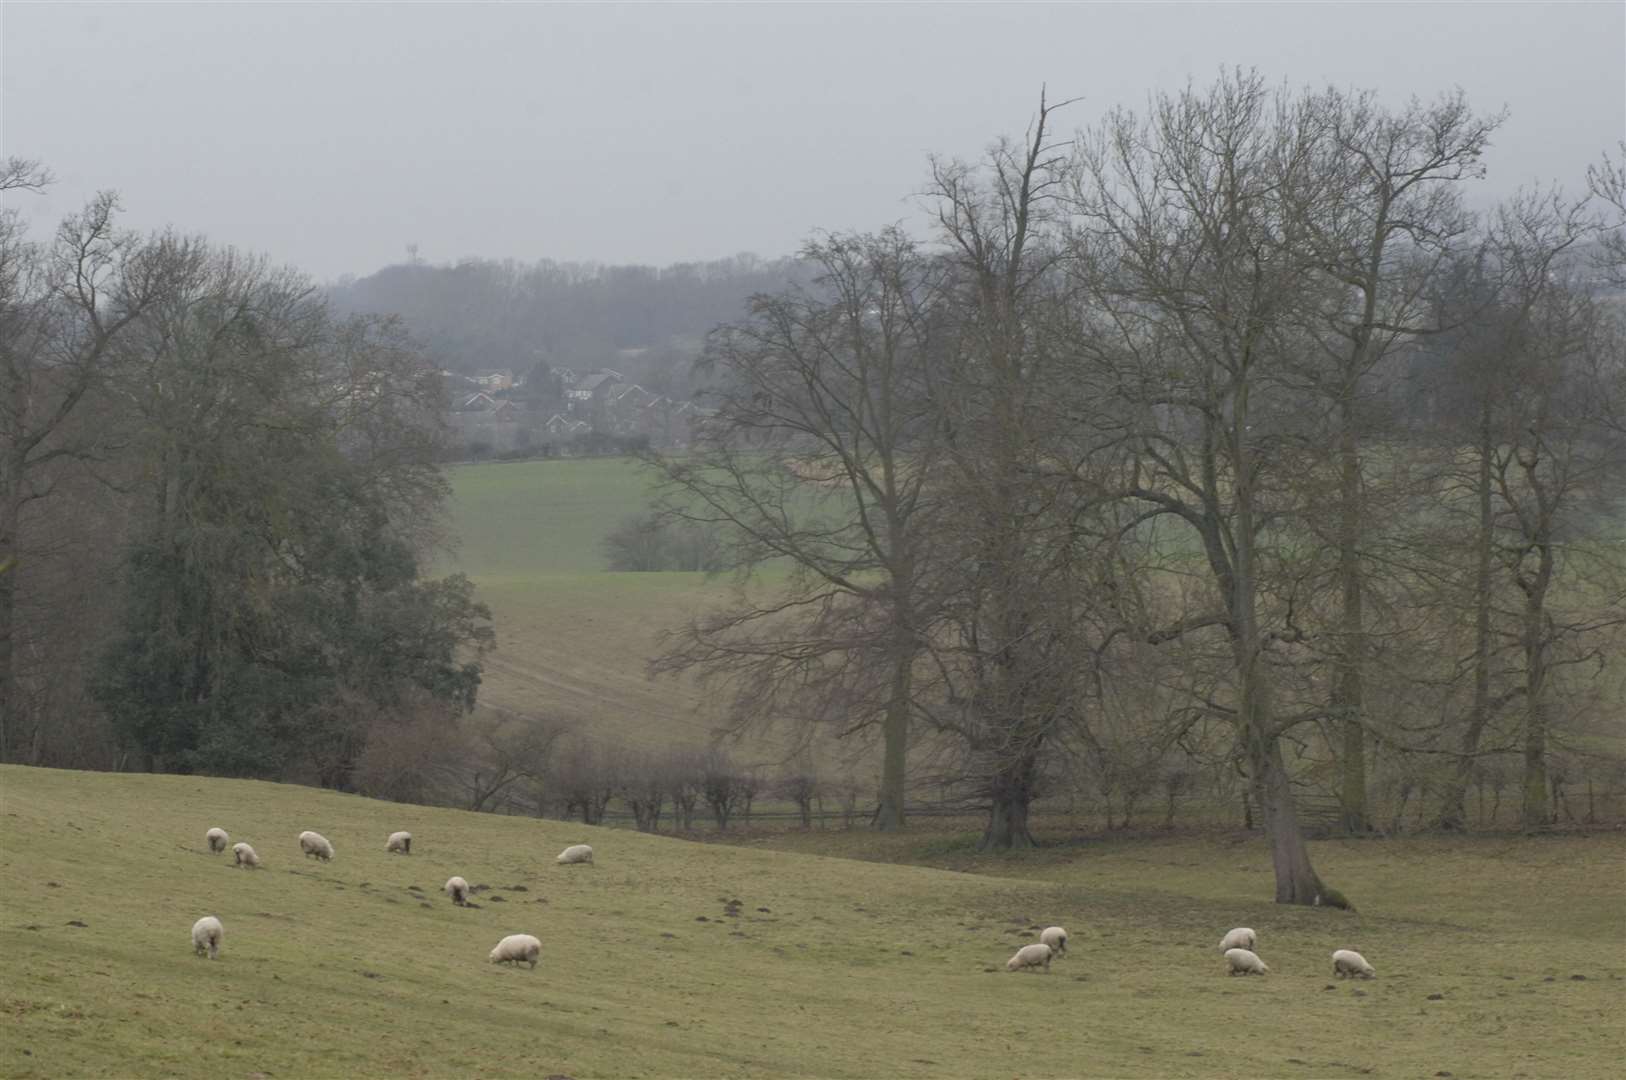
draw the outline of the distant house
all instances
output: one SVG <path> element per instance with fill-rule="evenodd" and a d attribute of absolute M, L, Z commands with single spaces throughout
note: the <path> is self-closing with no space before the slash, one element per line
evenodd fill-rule
<path fill-rule="evenodd" d="M 632 410 L 644 408 L 658 397 L 636 384 L 632 384 L 612 391 L 609 396 L 610 400 L 618 409 Z"/>
<path fill-rule="evenodd" d="M 505 400 L 496 404 L 492 411 L 492 421 L 499 423 L 517 423 L 523 418 L 524 412 L 523 408 L 514 402 Z"/>
<path fill-rule="evenodd" d="M 591 430 L 589 425 L 583 421 L 569 419 L 560 414 L 555 413 L 543 424 L 543 428 L 550 436 L 563 437 Z"/>
<path fill-rule="evenodd" d="M 470 381 L 489 390 L 498 391 L 512 389 L 515 384 L 515 377 L 512 369 L 492 369 L 477 372 Z"/>
<path fill-rule="evenodd" d="M 605 369 L 581 377 L 567 392 L 567 397 L 573 402 L 599 402 L 607 399 L 615 385 L 624 381 L 620 373 Z"/>
<path fill-rule="evenodd" d="M 496 400 L 489 394 L 484 391 L 480 391 L 464 397 L 456 408 L 457 412 L 488 412 L 494 410 L 497 406 Z"/>

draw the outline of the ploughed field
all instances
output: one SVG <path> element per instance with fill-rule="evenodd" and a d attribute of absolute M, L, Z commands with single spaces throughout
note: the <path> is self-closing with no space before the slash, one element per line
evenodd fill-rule
<path fill-rule="evenodd" d="M 1626 836 L 1323 843 L 1312 846 L 1321 870 L 1359 905 L 1359 913 L 1271 905 L 1268 859 L 1260 841 L 1231 835 L 1077 842 L 1010 857 L 976 857 L 959 836 L 917 835 L 878 844 L 861 831 L 774 838 L 776 847 L 703 844 L 623 830 L 390 804 L 294 786 L 189 777 L 110 775 L 0 767 L 0 1076 L 141 1076 L 916 1077 L 1001 1076 L 1603 1077 L 1616 1075 L 1626 1044 Z M 1003 961 L 1052 922 L 1070 930 L 1069 953 L 1046 974 L 1007 974 Z M 1228 977 L 1217 946 L 1224 931 L 1252 925 L 1271 976 Z M 543 943 L 537 970 L 490 965 L 487 952 L 509 933 L 534 933 Z M 240 872 L 204 844 L 210 825 L 256 847 L 265 868 Z M 188 930 L 204 914 L 218 915 L 226 929 L 219 961 L 194 957 Z M 1378 970 L 1372 981 L 1331 978 L 1331 951 L 1357 948 Z M 321 831 L 337 848 L 331 864 L 304 859 L 295 838 L 302 829 Z M 438 889 L 454 873 L 478 887 L 472 908 L 455 908 Z M 577 841 L 594 845 L 597 865 L 557 867 L 554 855 Z M 412 856 L 386 854 L 386 836 L 399 828 L 413 832 Z"/>

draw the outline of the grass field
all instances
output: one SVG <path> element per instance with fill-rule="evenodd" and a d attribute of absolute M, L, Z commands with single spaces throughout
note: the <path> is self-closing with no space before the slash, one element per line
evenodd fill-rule
<path fill-rule="evenodd" d="M 962 837 L 917 835 L 877 847 L 861 832 L 777 838 L 802 852 L 704 844 L 571 824 L 394 805 L 300 787 L 175 776 L 113 775 L 0 768 L 0 1076 L 336 1077 L 340 1076 L 827 1077 L 1602 1077 L 1616 1075 L 1626 1046 L 1626 836 L 1318 843 L 1317 861 L 1358 902 L 1360 913 L 1270 905 L 1267 861 L 1257 839 L 1219 836 L 1073 844 L 1002 859 L 971 855 Z M 1002 960 L 1051 921 L 1073 931 L 1071 952 L 1048 974 L 1006 974 Z M 1215 945 L 1231 925 L 1255 926 L 1270 977 L 1226 978 Z M 257 846 L 266 868 L 243 873 L 205 849 L 202 832 L 214 824 Z M 490 966 L 485 955 L 501 936 L 530 931 L 544 942 L 537 971 Z M 218 914 L 227 931 L 219 962 L 193 957 L 187 931 L 201 914 Z M 1328 953 L 1339 946 L 1359 948 L 1379 970 L 1374 981 L 1332 980 Z M 487 886 L 471 909 L 454 908 L 437 890 L 452 872 Z M 303 860 L 294 838 L 305 827 L 324 832 L 338 849 L 330 865 Z M 597 867 L 556 867 L 552 854 L 580 840 L 595 844 Z M 872 858 L 937 862 L 973 872 L 832 857 L 861 842 Z M 399 827 L 415 833 L 414 856 L 387 856 L 383 839 Z"/>
<path fill-rule="evenodd" d="M 461 542 L 444 569 L 467 573 L 493 612 L 499 647 L 488 659 L 481 701 L 515 711 L 583 722 L 600 738 L 642 745 L 696 745 L 706 738 L 717 721 L 718 710 L 686 680 L 648 681 L 644 667 L 657 648 L 656 636 L 722 596 L 728 584 L 693 573 L 606 573 L 600 541 L 623 520 L 645 510 L 649 480 L 630 459 L 595 458 L 460 466 L 453 469 L 452 530 Z"/>
<path fill-rule="evenodd" d="M 448 473 L 453 485 L 453 528 L 460 541 L 455 562 L 467 573 L 497 582 L 598 571 L 605 568 L 599 542 L 626 517 L 645 511 L 649 481 L 636 462 L 626 458 L 581 458 L 455 466 Z"/>

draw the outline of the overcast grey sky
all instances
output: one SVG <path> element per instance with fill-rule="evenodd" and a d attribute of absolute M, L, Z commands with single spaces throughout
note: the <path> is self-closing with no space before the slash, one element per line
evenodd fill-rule
<path fill-rule="evenodd" d="M 1626 3 L 1473 3 L 398 5 L 324 4 L 3 4 L 3 153 L 44 158 L 61 180 L 49 198 L 16 198 L 43 225 L 103 186 L 121 191 L 132 226 L 173 224 L 295 264 L 323 279 L 400 261 L 410 241 L 432 262 L 475 256 L 662 263 L 746 252 L 788 254 L 815 228 L 869 228 L 909 218 L 929 153 L 972 157 L 997 134 L 1021 132 L 1046 81 L 1053 96 L 1084 96 L 1062 121 L 1085 127 L 1112 103 L 1141 104 L 1149 91 L 1213 78 L 1221 65 L 1255 66 L 1274 80 L 1375 88 L 1394 103 L 1463 86 L 1477 110 L 1512 109 L 1490 155 L 1486 199 L 1533 180 L 1579 183 L 1585 166 L 1626 133 Z"/>

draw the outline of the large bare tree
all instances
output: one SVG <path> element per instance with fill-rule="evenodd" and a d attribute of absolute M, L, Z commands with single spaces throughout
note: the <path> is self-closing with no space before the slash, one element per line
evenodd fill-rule
<path fill-rule="evenodd" d="M 1083 479 L 1092 461 L 1073 352 L 1076 344 L 1057 197 L 1063 190 L 1070 145 L 1054 135 L 1054 112 L 1068 104 L 1042 99 L 1024 139 L 999 141 L 978 164 L 936 161 L 927 197 L 935 210 L 946 270 L 941 300 L 953 340 L 932 372 L 932 402 L 942 441 L 941 494 L 958 508 L 943 560 L 959 572 L 941 581 L 941 620 L 931 637 L 934 679 L 921 704 L 957 752 L 949 775 L 986 803 L 990 812 L 981 845 L 988 850 L 1031 847 L 1030 808 L 1047 777 L 1047 765 L 1064 759 L 1063 742 L 1083 721 L 1097 624 L 1089 618 L 1111 574 L 1098 512 L 1106 506 Z"/>
<path fill-rule="evenodd" d="M 1415 100 L 1398 112 L 1385 109 L 1373 94 L 1328 90 L 1312 96 L 1296 119 L 1314 136 L 1311 168 L 1284 163 L 1280 172 L 1295 184 L 1284 191 L 1320 272 L 1331 287 L 1319 293 L 1331 302 L 1308 327 L 1319 349 L 1303 372 L 1305 386 L 1324 418 L 1304 447 L 1311 458 L 1326 458 L 1335 481 L 1330 500 L 1322 496 L 1320 471 L 1314 475 L 1304 522 L 1335 555 L 1336 627 L 1322 636 L 1332 660 L 1331 721 L 1341 729 L 1341 798 L 1345 830 L 1357 833 L 1371 828 L 1367 810 L 1365 678 L 1373 654 L 1366 608 L 1375 580 L 1371 559 L 1381 521 L 1393 520 L 1368 459 L 1379 424 L 1392 360 L 1406 343 L 1438 329 L 1438 307 L 1428 302 L 1442 268 L 1449 265 L 1473 221 L 1462 206 L 1461 182 L 1481 174 L 1480 158 L 1501 116 L 1475 116 L 1460 92 L 1426 105 Z M 1278 144 L 1297 154 L 1299 142 Z"/>
<path fill-rule="evenodd" d="M 719 530 L 733 544 L 732 562 L 743 567 L 783 567 L 782 584 L 743 583 L 732 605 L 696 619 L 669 637 L 655 671 L 692 669 L 731 688 L 735 730 L 763 721 L 790 720 L 806 735 L 823 724 L 843 735 L 879 728 L 883 745 L 878 828 L 891 831 L 904 825 L 913 671 L 922 646 L 924 580 L 928 569 L 936 434 L 930 419 L 923 372 L 932 347 L 933 265 L 902 232 L 889 229 L 877 235 L 831 236 L 807 245 L 803 257 L 820 269 L 812 286 L 753 299 L 750 318 L 714 333 L 701 368 L 715 383 L 691 452 L 683 457 L 650 457 L 660 476 L 664 513 Z"/>
<path fill-rule="evenodd" d="M 1324 707 L 1286 711 L 1276 699 L 1284 653 L 1301 634 L 1272 587 L 1272 569 L 1292 547 L 1284 532 L 1296 509 L 1285 448 L 1301 420 L 1291 362 L 1312 344 L 1303 329 L 1327 300 L 1316 288 L 1322 277 L 1300 202 L 1281 196 L 1310 182 L 1320 148 L 1304 102 L 1272 92 L 1257 75 L 1235 72 L 1209 88 L 1156 98 L 1145 118 L 1117 110 L 1084 142 L 1075 189 L 1080 264 L 1101 322 L 1093 336 L 1099 384 L 1115 397 L 1121 445 L 1132 451 L 1118 493 L 1144 507 L 1145 519 L 1183 523 L 1209 580 L 1208 603 L 1148 636 L 1169 643 L 1195 634 L 1222 633 L 1230 658 L 1229 685 L 1196 700 L 1198 707 L 1231 724 L 1263 816 L 1272 854 L 1278 902 L 1310 904 L 1341 900 L 1319 881 L 1303 838 L 1281 741 L 1292 727 L 1324 716 Z"/>
<path fill-rule="evenodd" d="M 166 244 L 145 241 L 116 227 L 117 197 L 105 191 L 63 222 L 47 243 L 29 242 L 17 209 L 0 209 L 0 760 L 11 760 L 24 750 L 16 744 L 20 710 L 17 656 L 23 633 L 18 619 L 19 585 L 30 548 L 25 530 L 39 522 L 68 468 L 102 460 L 119 437 L 116 425 L 79 422 L 86 407 L 104 385 L 119 338 L 159 298 L 169 262 Z M 50 174 L 35 162 L 13 158 L 0 165 L 0 191 L 37 191 L 50 184 Z"/>
<path fill-rule="evenodd" d="M 1556 193 L 1526 193 L 1500 207 L 1491 239 L 1505 284 L 1502 300 L 1515 314 L 1508 324 L 1510 392 L 1504 395 L 1490 479 L 1499 505 L 1497 559 L 1519 592 L 1517 641 L 1523 656 L 1523 777 L 1520 820 L 1528 830 L 1549 823 L 1548 755 L 1553 707 L 1552 677 L 1560 665 L 1593 658 L 1592 649 L 1572 647 L 1597 631 L 1626 621 L 1618 579 L 1594 583 L 1582 592 L 1600 593 L 1587 599 L 1561 596 L 1561 578 L 1582 575 L 1590 561 L 1584 521 L 1601 507 L 1616 505 L 1626 486 L 1626 437 L 1619 426 L 1626 361 L 1614 323 L 1586 283 L 1584 263 L 1563 257 L 1579 240 L 1592 236 L 1598 224 L 1584 205 Z"/>

